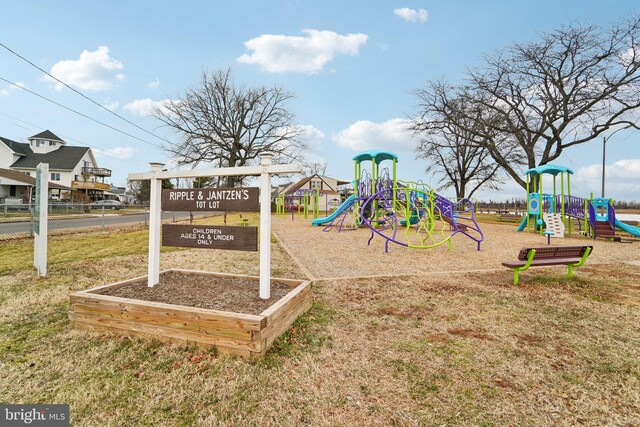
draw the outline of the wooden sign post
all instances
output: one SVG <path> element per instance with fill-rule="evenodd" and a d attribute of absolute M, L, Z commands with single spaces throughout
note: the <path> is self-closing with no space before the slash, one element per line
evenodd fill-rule
<path fill-rule="evenodd" d="M 301 173 L 302 169 L 300 165 L 272 165 L 272 154 L 264 154 L 260 156 L 260 165 L 203 170 L 163 171 L 161 163 L 151 163 L 151 171 L 146 173 L 130 174 L 128 180 L 151 180 L 149 239 L 148 286 L 152 287 L 159 283 L 160 263 L 160 245 L 161 212 L 163 208 L 167 210 L 217 210 L 258 211 L 258 194 L 256 188 L 224 188 L 169 190 L 164 190 L 164 200 L 161 185 L 163 179 L 223 176 L 260 176 L 259 200 L 260 222 L 259 232 L 260 236 L 260 298 L 270 299 L 271 187 L 271 174 Z M 204 225 L 190 226 L 165 225 L 163 232 L 163 241 L 181 246 L 242 250 L 254 250 L 256 229 L 252 227 L 233 227 Z"/>
<path fill-rule="evenodd" d="M 48 238 L 48 189 L 49 167 L 49 163 L 39 163 L 36 169 L 35 204 L 34 206 L 35 210 L 34 244 L 34 266 L 37 270 L 40 277 L 47 277 Z"/>

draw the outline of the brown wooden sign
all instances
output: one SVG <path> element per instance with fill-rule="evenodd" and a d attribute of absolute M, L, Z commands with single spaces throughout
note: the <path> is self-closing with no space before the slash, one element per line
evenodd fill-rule
<path fill-rule="evenodd" d="M 219 187 L 215 188 L 185 189 L 166 189 L 162 191 L 161 209 L 165 211 L 226 211 L 249 212 L 259 212 L 259 189 L 256 187 L 242 187 L 238 188 L 232 187 Z"/>
<path fill-rule="evenodd" d="M 162 224 L 162 245 L 169 246 L 197 248 L 218 249 L 249 251 L 257 251 L 258 239 L 257 227 L 241 226 L 188 225 Z"/>

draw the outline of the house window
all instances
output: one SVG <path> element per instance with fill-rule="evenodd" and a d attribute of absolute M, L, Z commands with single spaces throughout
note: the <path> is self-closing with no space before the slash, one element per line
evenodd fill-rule
<path fill-rule="evenodd" d="M 36 140 L 35 142 L 35 146 L 38 147 L 40 147 L 44 145 L 44 141 L 40 140 Z"/>
<path fill-rule="evenodd" d="M 53 141 L 48 141 L 50 147 L 51 146 L 55 146 L 57 144 Z"/>
<path fill-rule="evenodd" d="M 320 189 L 321 187 L 321 181 L 317 180 L 312 180 L 311 183 L 311 189 Z"/>
<path fill-rule="evenodd" d="M 9 196 L 11 197 L 15 197 L 16 195 L 16 186 L 14 185 L 10 185 L 9 188 Z"/>
<path fill-rule="evenodd" d="M 79 181 L 79 175 L 74 175 L 74 181 Z"/>
<path fill-rule="evenodd" d="M 51 181 L 60 181 L 60 173 L 51 173 Z"/>

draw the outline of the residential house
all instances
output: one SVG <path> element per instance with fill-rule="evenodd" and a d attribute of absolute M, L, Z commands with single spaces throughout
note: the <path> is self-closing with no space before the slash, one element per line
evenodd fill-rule
<path fill-rule="evenodd" d="M 28 204 L 33 201 L 33 189 L 36 183 L 35 177 L 30 176 L 25 173 L 4 168 L 0 168 L 0 205 L 7 205 Z M 62 192 L 68 192 L 72 189 L 55 183 L 49 183 L 49 198 L 59 198 Z"/>
<path fill-rule="evenodd" d="M 135 202 L 135 198 L 133 192 L 129 190 L 125 187 L 119 187 L 112 184 L 111 185 L 110 191 L 107 198 L 118 200 L 124 203 L 131 204 Z"/>
<path fill-rule="evenodd" d="M 274 202 L 278 195 L 279 195 L 290 186 L 293 184 L 290 182 L 286 182 L 288 183 L 279 184 L 271 187 L 271 198 L 272 202 Z"/>
<path fill-rule="evenodd" d="M 320 197 L 319 210 L 329 212 L 333 210 L 342 203 L 343 197 L 340 187 L 350 183 L 349 181 L 345 181 L 315 174 L 304 178 L 299 181 L 290 185 L 280 192 L 279 195 L 284 194 L 286 205 L 291 206 L 292 203 L 296 207 L 301 201 L 305 193 L 309 193 L 313 194 L 317 191 Z"/>
<path fill-rule="evenodd" d="M 111 170 L 98 167 L 93 153 L 89 147 L 70 146 L 67 143 L 48 129 L 27 139 L 30 143 L 21 143 L 4 138 L 0 138 L 0 168 L 8 168 L 31 176 L 35 176 L 36 167 L 41 163 L 48 163 L 50 175 L 49 182 L 70 189 L 60 193 L 59 197 L 66 199 L 81 199 L 81 194 L 92 200 L 98 200 L 104 198 L 104 192 L 110 190 L 110 185 L 104 182 L 104 177 L 111 177 Z"/>

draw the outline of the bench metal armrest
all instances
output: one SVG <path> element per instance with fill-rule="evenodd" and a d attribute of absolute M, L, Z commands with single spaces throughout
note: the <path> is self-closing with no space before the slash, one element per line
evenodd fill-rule
<path fill-rule="evenodd" d="M 527 261 L 525 265 L 521 267 L 515 268 L 514 269 L 514 285 L 517 285 L 519 280 L 519 271 L 524 271 L 530 268 L 531 265 L 534 259 L 536 253 L 536 249 L 530 249 L 528 252 L 527 257 Z"/>
<path fill-rule="evenodd" d="M 568 264 L 568 277 L 573 277 L 573 268 L 578 268 L 584 265 L 588 256 L 590 255 L 592 249 L 591 247 L 587 247 L 579 262 L 574 264 Z"/>

